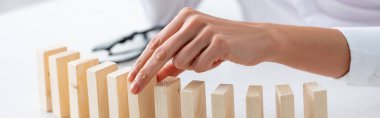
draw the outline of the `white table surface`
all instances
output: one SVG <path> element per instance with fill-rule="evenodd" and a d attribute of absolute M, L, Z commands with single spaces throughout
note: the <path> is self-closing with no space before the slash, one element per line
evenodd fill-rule
<path fill-rule="evenodd" d="M 36 48 L 40 48 L 59 43 L 67 44 L 70 49 L 81 51 L 81 57 L 87 57 L 92 55 L 90 51 L 93 46 L 102 42 L 124 36 L 132 31 L 143 29 L 149 26 L 143 14 L 142 8 L 137 0 L 54 0 L 48 2 L 9 12 L 4 14 L 0 14 L 0 114 L 2 118 L 22 118 L 26 117 L 37 118 L 52 117 L 51 113 L 42 112 L 39 107 L 38 98 L 38 89 L 36 59 Z M 290 84 L 295 96 L 295 105 L 296 117 L 300 118 L 303 117 L 303 107 L 302 86 L 303 82 L 316 81 L 328 90 L 328 107 L 329 117 L 334 118 L 380 118 L 380 89 L 371 87 L 361 87 L 347 86 L 344 82 L 296 70 L 277 64 L 269 63 L 265 63 L 252 67 L 245 67 L 226 62 L 216 69 L 208 72 L 202 73 L 186 72 L 180 76 L 182 80 L 181 85 L 183 87 L 192 80 L 204 80 L 206 84 L 207 114 L 211 117 L 210 93 L 221 83 L 229 83 L 234 85 L 235 99 L 235 114 L 237 118 L 245 118 L 245 95 L 249 84 L 259 84 L 263 85 L 264 91 L 264 107 L 265 117 L 271 118 L 275 118 L 275 101 L 274 86 L 277 84 Z M 211 3 L 214 1 L 206 0 L 201 6 L 201 10 L 214 15 L 231 19 L 241 19 L 235 2 L 226 0 L 221 0 L 225 2 Z M 222 7 L 226 5 L 232 5 L 234 8 L 227 11 Z M 129 64 L 119 65 L 122 67 Z"/>

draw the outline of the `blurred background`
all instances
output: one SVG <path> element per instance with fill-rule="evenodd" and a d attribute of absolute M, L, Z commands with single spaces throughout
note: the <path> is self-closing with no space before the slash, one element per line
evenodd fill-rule
<path fill-rule="evenodd" d="M 49 1 L 47 0 L 0 0 L 0 14 L 3 13 L 13 10 L 18 9 L 24 8 L 30 5 L 37 4 L 44 1 Z"/>
<path fill-rule="evenodd" d="M 0 116 L 6 118 L 39 118 L 52 117 L 50 113 L 42 112 L 39 107 L 38 98 L 38 89 L 36 55 L 36 49 L 58 44 L 63 44 L 67 45 L 69 49 L 81 52 L 81 58 L 93 56 L 103 58 L 104 54 L 96 54 L 92 52 L 93 48 L 111 41 L 120 39 L 136 31 L 143 31 L 153 26 L 147 20 L 145 16 L 139 0 L 0 0 Z M 246 67 L 227 62 L 219 67 L 211 71 L 203 73 L 186 72 L 180 75 L 181 81 L 181 86 L 183 87 L 192 80 L 202 80 L 206 82 L 206 95 L 208 116 L 211 117 L 211 93 L 220 83 L 234 84 L 235 94 L 235 114 L 237 118 L 241 118 L 245 117 L 245 96 L 248 86 L 252 84 L 259 84 L 264 86 L 264 111 L 265 117 L 275 118 L 275 107 L 274 86 L 277 84 L 290 84 L 294 92 L 296 117 L 303 117 L 302 84 L 305 82 L 316 81 L 328 90 L 328 101 L 329 117 L 336 118 L 371 118 L 380 117 L 380 89 L 371 87 L 363 87 L 347 86 L 344 81 L 337 80 L 293 69 L 282 65 L 271 63 L 263 63 L 253 67 Z M 238 3 L 234 0 L 204 0 L 200 5 L 198 10 L 216 16 L 228 19 L 238 20 L 242 19 Z M 120 68 L 131 65 L 134 61 L 129 61 L 131 62 L 119 64 Z M 134 44 L 123 48 L 126 48 L 141 45 L 138 41 Z"/>

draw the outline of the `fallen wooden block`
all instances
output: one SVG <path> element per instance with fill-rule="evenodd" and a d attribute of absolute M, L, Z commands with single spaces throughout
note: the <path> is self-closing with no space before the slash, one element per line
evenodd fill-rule
<path fill-rule="evenodd" d="M 107 80 L 107 75 L 112 72 L 117 70 L 117 65 L 113 62 L 105 62 L 98 65 L 92 67 L 87 70 L 88 86 L 89 107 L 90 117 L 95 118 L 106 118 L 110 117 L 109 114 L 109 107 Z"/>
<path fill-rule="evenodd" d="M 128 92 L 128 102 L 129 108 L 130 118 L 155 118 L 155 112 L 154 93 L 154 86 L 157 82 L 157 78 L 155 77 L 154 76 L 140 93 L 136 95 L 131 93 L 132 92 Z M 132 83 L 128 82 L 128 91 Z"/>
<path fill-rule="evenodd" d="M 52 106 L 50 80 L 49 60 L 49 56 L 66 51 L 67 50 L 66 46 L 52 46 L 54 47 L 50 47 L 42 49 L 38 49 L 37 52 L 37 61 L 38 71 L 39 79 L 38 77 L 39 85 L 39 94 L 40 106 L 43 111 L 50 112 L 52 111 Z"/>
<path fill-rule="evenodd" d="M 50 71 L 52 100 L 53 114 L 58 117 L 70 117 L 70 108 L 69 97 L 69 93 L 68 86 L 69 88 L 68 77 L 68 64 L 69 62 L 80 58 L 80 56 L 79 52 L 75 51 L 67 51 L 53 55 L 49 57 L 49 67 Z"/>
<path fill-rule="evenodd" d="M 109 104 L 110 118 L 129 118 L 128 98 L 128 93 L 129 93 L 127 85 L 127 81 L 128 83 L 127 77 L 132 68 L 129 67 L 125 67 L 109 74 L 108 74 L 107 78 L 108 90 Z"/>
<path fill-rule="evenodd" d="M 160 82 L 154 87 L 155 109 L 155 113 L 157 118 L 181 118 L 181 111 L 180 92 L 180 88 L 181 90 L 180 83 L 180 79 L 178 78 L 169 76 Z"/>
<path fill-rule="evenodd" d="M 247 118 L 263 118 L 264 115 L 263 110 L 263 95 L 262 86 L 260 85 L 250 85 L 247 92 L 246 101 L 246 110 Z"/>
<path fill-rule="evenodd" d="M 215 118 L 234 118 L 235 115 L 234 110 L 234 98 L 233 85 L 231 84 L 220 84 L 213 92 L 211 96 L 212 98 L 212 117 Z"/>
<path fill-rule="evenodd" d="M 70 105 L 70 118 L 89 118 L 89 108 L 88 98 L 87 77 L 87 71 L 89 68 L 94 66 L 98 64 L 99 62 L 97 58 L 84 58 L 86 59 L 81 59 L 73 61 L 68 64 L 69 87 Z"/>
<path fill-rule="evenodd" d="M 303 86 L 304 107 L 304 117 L 307 118 L 326 118 L 328 117 L 327 98 L 327 93 L 326 89 L 325 89 L 320 86 L 315 82 L 311 82 L 307 83 L 304 83 Z"/>
<path fill-rule="evenodd" d="M 294 118 L 294 98 L 293 93 L 289 85 L 276 85 L 276 118 Z"/>
<path fill-rule="evenodd" d="M 205 85 L 203 81 L 192 80 L 184 89 L 182 89 L 180 96 L 181 94 L 181 114 L 182 118 L 206 118 L 206 110 L 205 91 Z"/>

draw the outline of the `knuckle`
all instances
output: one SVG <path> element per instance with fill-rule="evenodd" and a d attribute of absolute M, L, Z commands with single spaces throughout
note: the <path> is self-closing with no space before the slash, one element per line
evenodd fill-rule
<path fill-rule="evenodd" d="M 159 47 L 161 40 L 160 36 L 156 35 L 150 42 L 148 47 L 150 48 L 148 49 L 153 49 L 153 50 Z"/>
<path fill-rule="evenodd" d="M 189 18 L 191 22 L 192 21 L 194 23 L 198 24 L 202 24 L 204 21 L 205 20 L 203 15 L 200 14 L 197 14 L 193 15 L 193 16 Z"/>
<path fill-rule="evenodd" d="M 203 32 L 202 33 L 206 35 L 213 34 L 214 32 L 214 27 L 211 25 L 207 25 L 203 30 Z"/>
<path fill-rule="evenodd" d="M 147 75 L 148 76 L 146 71 L 145 70 L 141 70 L 138 74 L 137 77 L 139 80 L 137 81 L 142 81 L 147 79 Z"/>
<path fill-rule="evenodd" d="M 143 62 L 141 58 L 140 58 L 138 59 L 137 59 L 134 66 L 132 67 L 135 69 L 137 69 L 143 65 Z"/>
<path fill-rule="evenodd" d="M 155 59 L 159 60 L 160 61 L 165 60 L 166 59 L 168 54 L 167 53 L 166 49 L 162 47 L 158 48 L 155 52 Z"/>
<path fill-rule="evenodd" d="M 212 40 L 212 44 L 211 45 L 218 48 L 226 47 L 226 40 L 220 35 L 215 35 Z"/>
<path fill-rule="evenodd" d="M 189 7 L 185 7 L 184 9 L 183 7 L 179 13 L 180 15 L 185 17 L 189 16 L 194 13 L 194 10 L 193 9 Z"/>

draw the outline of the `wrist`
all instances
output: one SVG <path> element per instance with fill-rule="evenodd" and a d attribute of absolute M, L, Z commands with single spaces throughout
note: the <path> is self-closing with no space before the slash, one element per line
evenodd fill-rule
<path fill-rule="evenodd" d="M 282 25 L 267 23 L 263 23 L 262 26 L 267 28 L 268 29 L 267 32 L 269 34 L 266 39 L 269 41 L 267 50 L 266 51 L 267 56 L 264 58 L 264 62 L 273 62 L 280 63 L 283 59 L 284 55 L 291 49 L 288 47 L 291 47 L 289 43 L 287 43 L 287 40 L 285 35 L 284 37 L 282 30 L 284 29 Z"/>

